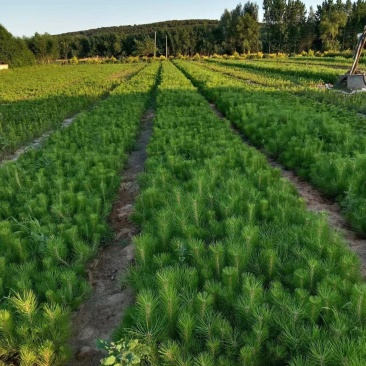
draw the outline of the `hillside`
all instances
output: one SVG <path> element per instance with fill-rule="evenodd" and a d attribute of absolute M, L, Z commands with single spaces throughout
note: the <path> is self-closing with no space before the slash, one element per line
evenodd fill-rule
<path fill-rule="evenodd" d="M 63 33 L 58 36 L 76 36 L 74 35 L 92 36 L 104 34 L 110 34 L 112 33 L 120 35 L 147 35 L 153 32 L 160 30 L 164 30 L 168 31 L 175 30 L 183 28 L 200 27 L 215 28 L 219 24 L 219 20 L 195 19 L 189 20 L 173 20 L 146 24 L 117 26 L 97 28 L 92 29 L 73 32 Z"/>

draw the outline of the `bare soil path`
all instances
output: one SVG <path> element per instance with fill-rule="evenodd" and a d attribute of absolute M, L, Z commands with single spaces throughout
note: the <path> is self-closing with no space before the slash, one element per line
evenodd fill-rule
<path fill-rule="evenodd" d="M 154 114 L 152 109 L 148 109 L 142 120 L 142 127 L 140 135 L 137 141 L 136 149 L 130 154 L 119 191 L 117 200 L 114 204 L 109 219 L 110 225 L 114 233 L 114 241 L 109 245 L 101 248 L 100 253 L 88 269 L 89 280 L 93 288 L 93 294 L 73 316 L 73 336 L 70 343 L 74 353 L 70 366 L 98 366 L 103 355 L 96 347 L 96 340 L 101 339 L 108 339 L 113 331 L 119 323 L 124 310 L 134 302 L 134 295 L 130 288 L 121 289 L 118 280 L 134 259 L 134 253 L 132 243 L 132 238 L 138 231 L 137 227 L 130 221 L 129 217 L 133 210 L 133 204 L 140 190 L 137 181 L 138 175 L 143 172 L 145 160 L 147 159 L 146 147 L 152 132 L 152 122 Z"/>
<path fill-rule="evenodd" d="M 285 167 L 268 156 L 265 151 L 260 150 L 266 157 L 268 162 L 271 166 L 280 170 L 283 177 L 287 178 L 296 188 L 300 196 L 304 199 L 309 210 L 315 212 L 325 212 L 328 217 L 328 221 L 330 226 L 341 234 L 351 249 L 359 256 L 361 263 L 361 269 L 363 277 L 366 278 L 366 240 L 358 236 L 350 227 L 342 214 L 341 208 L 334 200 L 327 198 L 320 192 L 308 183 L 298 176 L 292 171 L 286 169 Z M 232 124 L 231 125 L 232 130 L 242 138 L 243 142 L 252 147 L 256 148 L 241 132 L 241 131 Z M 225 119 L 225 117 L 221 111 L 219 111 L 215 104 L 210 103 L 211 108 L 221 119 Z"/>

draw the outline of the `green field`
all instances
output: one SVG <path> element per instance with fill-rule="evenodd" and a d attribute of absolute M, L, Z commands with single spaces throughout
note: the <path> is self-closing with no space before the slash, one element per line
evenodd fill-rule
<path fill-rule="evenodd" d="M 294 185 L 268 164 L 266 154 L 295 172 L 333 202 L 338 202 L 350 227 L 361 237 L 366 237 L 366 93 L 348 96 L 318 87 L 321 82 L 333 82 L 343 71 L 336 62 L 319 66 L 314 59 L 283 64 L 269 60 L 235 60 L 213 59 L 197 61 L 177 60 L 145 64 L 50 66 L 19 69 L 0 73 L 0 158 L 52 129 L 54 133 L 36 150 L 32 148 L 16 161 L 0 164 L 0 365 L 27 366 L 66 365 L 72 356 L 69 350 L 73 312 L 81 306 L 92 290 L 88 277 L 88 264 L 99 255 L 99 248 L 112 240 L 108 218 L 118 194 L 129 153 L 135 149 L 143 117 L 148 108 L 154 108 L 153 131 L 146 149 L 147 159 L 138 181 L 140 189 L 131 218 L 140 231 L 133 239 L 135 260 L 120 282 L 134 289 L 135 303 L 123 314 L 117 314 L 121 324 L 110 332 L 111 340 L 137 339 L 149 349 L 148 359 L 136 365 L 245 366 L 366 366 L 366 284 L 361 269 L 362 260 L 349 247 L 341 232 L 329 223 L 326 214 L 310 212 Z M 63 120 L 77 114 L 69 128 L 59 128 Z M 241 132 L 254 146 L 248 146 L 233 128 Z M 103 364 L 119 365 L 111 358 Z M 218 109 L 226 118 L 218 116 L 213 107 Z"/>

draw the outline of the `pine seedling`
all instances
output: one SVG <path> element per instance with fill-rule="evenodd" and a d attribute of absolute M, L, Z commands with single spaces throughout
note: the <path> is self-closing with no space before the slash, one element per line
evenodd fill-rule
<path fill-rule="evenodd" d="M 205 245 L 203 241 L 204 240 L 202 240 L 193 239 L 188 241 L 189 253 L 193 260 L 193 264 L 197 265 L 201 264 L 205 255 Z"/>
<path fill-rule="evenodd" d="M 280 266 L 277 251 L 274 249 L 267 249 L 262 251 L 259 257 L 259 261 L 261 264 L 262 270 L 266 275 L 266 280 L 269 282 L 275 278 L 273 277 L 277 274 L 279 266 Z"/>
<path fill-rule="evenodd" d="M 230 331 L 229 329 L 225 329 L 225 330 L 222 334 L 222 341 L 225 348 L 225 351 L 228 357 L 233 358 L 237 356 L 240 349 L 243 345 L 242 336 L 242 332 L 235 328 L 230 327 Z"/>
<path fill-rule="evenodd" d="M 38 358 L 36 352 L 31 348 L 34 348 L 30 345 L 24 345 L 20 347 L 19 357 L 21 361 L 20 362 L 21 366 L 32 366 L 38 363 Z"/>
<path fill-rule="evenodd" d="M 225 260 L 225 249 L 222 243 L 216 243 L 209 246 L 210 253 L 212 254 L 213 259 L 214 269 L 218 278 L 220 278 L 222 268 L 224 264 Z"/>
<path fill-rule="evenodd" d="M 333 347 L 332 343 L 330 341 L 323 339 L 325 340 L 313 342 L 310 346 L 309 353 L 310 353 L 309 357 L 312 362 L 317 365 L 321 366 L 325 366 L 329 364 L 332 361 Z"/>
<path fill-rule="evenodd" d="M 237 268 L 235 267 L 224 267 L 222 271 L 222 276 L 223 282 L 227 289 L 229 296 L 229 302 L 233 301 L 234 298 L 237 291 L 239 287 L 239 272 Z"/>
<path fill-rule="evenodd" d="M 226 235 L 230 241 L 230 243 L 234 244 L 238 238 L 240 238 L 242 227 L 243 229 L 243 222 L 241 218 L 233 216 L 234 217 L 230 217 L 225 220 L 225 231 Z"/>
<path fill-rule="evenodd" d="M 289 366 L 313 366 L 313 364 L 309 359 L 309 358 L 301 356 L 295 356 L 294 358 L 290 360 Z"/>
<path fill-rule="evenodd" d="M 136 301 L 138 312 L 139 317 L 144 324 L 149 328 L 152 324 L 153 316 L 155 316 L 155 312 L 157 311 L 158 305 L 158 300 L 151 290 L 142 290 L 138 293 Z"/>
<path fill-rule="evenodd" d="M 69 252 L 68 247 L 64 241 L 61 237 L 52 237 L 49 241 L 48 239 L 47 248 L 47 253 L 52 260 L 55 265 L 62 265 L 67 267 L 69 266 L 68 259 Z"/>
<path fill-rule="evenodd" d="M 81 242 L 80 240 L 73 243 L 73 248 L 74 262 L 78 264 L 84 264 L 90 260 L 93 256 L 95 254 L 96 248 L 91 247 L 86 244 L 82 241 Z"/>
<path fill-rule="evenodd" d="M 168 321 L 169 325 L 169 330 L 172 335 L 175 330 L 176 319 L 179 308 L 179 297 L 176 289 L 172 287 L 167 287 L 169 288 L 164 288 L 159 291 L 159 297 L 161 305 L 160 309 L 163 310 L 164 314 Z"/>
<path fill-rule="evenodd" d="M 203 292 L 199 292 L 196 297 L 194 307 L 200 318 L 201 318 L 211 310 L 213 306 L 214 301 L 213 296 L 208 293 L 204 291 Z"/>
<path fill-rule="evenodd" d="M 166 252 L 161 252 L 163 253 L 159 253 L 153 256 L 153 260 L 154 266 L 157 270 L 160 270 L 173 264 L 173 258 L 171 254 L 172 253 Z"/>
<path fill-rule="evenodd" d="M 204 286 L 204 291 L 205 291 L 210 294 L 213 298 L 213 302 L 214 304 L 218 304 L 220 298 L 221 300 L 223 296 L 223 289 L 221 281 L 220 281 L 212 279 L 210 280 L 205 281 Z"/>
<path fill-rule="evenodd" d="M 286 359 L 287 359 L 287 351 L 285 347 L 277 342 L 277 340 L 269 340 L 266 342 L 266 346 L 268 350 L 267 359 L 272 362 L 270 363 L 277 364 L 284 364 Z"/>
<path fill-rule="evenodd" d="M 215 361 L 217 359 L 219 354 L 220 354 L 221 342 L 219 338 L 215 337 L 210 337 L 212 338 L 207 339 L 206 344 L 206 348 L 208 351 L 208 352 L 212 357 Z"/>
<path fill-rule="evenodd" d="M 233 266 L 237 269 L 239 273 L 241 273 L 247 269 L 252 253 L 252 246 L 247 245 L 242 243 L 235 242 L 231 242 L 227 244 L 227 248 L 228 262 L 231 266 Z"/>
<path fill-rule="evenodd" d="M 44 341 L 38 350 L 38 359 L 39 357 L 38 364 L 40 366 L 51 366 L 55 365 L 56 361 L 56 355 L 53 343 L 50 341 Z"/>
<path fill-rule="evenodd" d="M 209 353 L 205 352 L 203 352 L 198 355 L 195 360 L 194 366 L 215 366 L 215 361 Z"/>
<path fill-rule="evenodd" d="M 259 227 L 254 225 L 248 225 L 244 227 L 241 234 L 243 239 L 244 239 L 246 244 L 246 248 L 250 248 L 257 243 L 260 231 Z"/>
<path fill-rule="evenodd" d="M 308 271 L 304 268 L 297 268 L 294 273 L 293 278 L 294 286 L 297 288 L 302 288 L 300 289 L 308 288 L 308 279 L 309 281 L 308 275 L 309 277 Z"/>
<path fill-rule="evenodd" d="M 29 324 L 32 324 L 38 310 L 38 305 L 36 296 L 33 291 L 29 290 L 25 290 L 21 293 L 17 293 L 10 297 L 10 302 L 15 311 Z"/>
<path fill-rule="evenodd" d="M 177 326 L 182 346 L 185 351 L 189 351 L 193 341 L 195 329 L 196 319 L 195 315 L 185 311 L 185 312 L 180 313 L 178 317 Z"/>
<path fill-rule="evenodd" d="M 135 255 L 137 263 L 139 266 L 146 267 L 150 264 L 150 258 L 152 257 L 152 253 L 154 253 L 156 246 L 156 239 L 147 233 L 148 234 L 142 234 L 135 236 L 133 241 L 135 249 Z"/>
<path fill-rule="evenodd" d="M 56 344 L 62 345 L 68 340 L 71 334 L 71 329 L 69 319 L 69 311 L 56 304 L 44 304 L 43 307 L 43 313 L 42 311 L 43 319 L 42 331 L 45 335 L 49 335 L 48 338 L 54 340 Z"/>
<path fill-rule="evenodd" d="M 361 324 L 365 324 L 366 316 L 366 285 L 362 284 L 355 284 L 352 290 L 351 300 L 352 302 L 352 307 L 356 314 L 357 318 L 360 323 Z"/>
<path fill-rule="evenodd" d="M 13 337 L 14 333 L 15 327 L 14 321 L 12 313 L 8 310 L 2 309 L 0 309 L 0 333 L 1 337 L 0 338 L 8 339 L 9 340 Z M 0 344 L 0 351 L 1 349 L 1 342 Z"/>
<path fill-rule="evenodd" d="M 174 341 L 168 340 L 159 345 L 159 354 L 163 361 L 167 363 L 169 365 L 176 365 L 178 359 L 181 354 L 180 347 L 178 343 Z"/>
<path fill-rule="evenodd" d="M 333 309 L 342 306 L 342 298 L 338 291 L 330 286 L 324 281 L 318 285 L 317 290 L 317 295 L 321 298 L 322 302 L 322 314 L 326 322 L 330 322 L 333 318 L 334 314 L 333 313 Z"/>
<path fill-rule="evenodd" d="M 252 346 L 246 345 L 240 349 L 240 357 L 239 355 L 240 361 L 240 365 L 243 366 L 258 366 L 259 364 L 258 356 L 256 348 Z"/>
<path fill-rule="evenodd" d="M 359 260 L 356 255 L 356 254 L 349 251 L 349 252 L 344 253 L 340 259 L 339 264 L 340 270 L 341 268 L 342 277 L 351 281 L 358 280 L 359 278 Z"/>
<path fill-rule="evenodd" d="M 171 240 L 174 230 L 175 226 L 175 219 L 170 210 L 166 210 L 164 211 L 160 211 L 157 213 L 156 222 L 156 229 L 160 240 L 163 245 L 162 247 L 164 250 L 168 249 L 169 245 L 169 241 Z"/>

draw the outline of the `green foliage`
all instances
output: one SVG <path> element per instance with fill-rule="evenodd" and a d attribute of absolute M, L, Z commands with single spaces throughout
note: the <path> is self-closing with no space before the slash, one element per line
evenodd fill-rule
<path fill-rule="evenodd" d="M 32 53 L 28 48 L 26 42 L 22 39 L 13 37 L 0 23 L 0 63 L 8 64 L 12 67 L 16 67 L 27 66 L 31 65 L 35 63 L 35 59 Z"/>
<path fill-rule="evenodd" d="M 141 69 L 143 65 L 133 67 L 129 66 L 107 65 L 100 67 L 85 65 L 62 67 L 55 65 L 27 68 L 21 68 L 0 74 L 0 158 L 12 152 L 17 148 L 38 137 L 44 132 L 52 128 L 60 128 L 63 120 L 92 105 L 102 98 L 122 80 L 132 75 Z"/>
<path fill-rule="evenodd" d="M 187 79 L 170 62 L 162 63 L 161 84 L 158 89 L 154 133 L 149 143 L 146 170 L 141 180 L 142 193 L 136 203 L 134 216 L 143 231 L 136 239 L 136 265 L 129 273 L 129 281 L 137 292 L 135 305 L 129 309 L 116 334 L 116 338 L 137 338 L 150 347 L 152 364 L 183 365 L 272 365 L 295 364 L 304 358 L 313 364 L 340 364 L 347 358 L 351 362 L 365 361 L 364 291 L 361 284 L 358 260 L 345 246 L 341 239 L 330 230 L 323 216 L 308 212 L 291 185 L 275 169 L 271 169 L 261 154 L 243 144 L 239 136 L 233 134 L 229 126 L 212 112 L 208 104 Z M 203 89 L 207 83 L 211 96 L 245 92 L 232 80 L 236 88 L 231 89 L 229 78 L 220 84 L 221 75 L 206 71 L 205 67 L 193 62 L 173 61 L 198 81 Z M 245 103 L 235 105 L 236 94 L 228 116 Z"/>
<path fill-rule="evenodd" d="M 139 73 L 113 90 L 110 96 L 92 110 L 79 115 L 71 126 L 55 131 L 38 151 L 32 150 L 20 157 L 16 163 L 8 163 L 0 166 L 0 180 L 3 188 L 0 194 L 0 299 L 0 360 L 6 364 L 14 363 L 20 365 L 64 365 L 69 355 L 67 344 L 70 334 L 70 312 L 81 304 L 90 290 L 85 269 L 87 262 L 94 256 L 101 241 L 106 239 L 108 234 L 106 219 L 111 209 L 111 203 L 119 186 L 119 174 L 138 133 L 140 121 L 156 81 L 159 64 L 154 62 Z"/>
<path fill-rule="evenodd" d="M 97 347 L 108 352 L 108 354 L 105 358 L 101 360 L 101 365 L 110 366 L 148 365 L 151 364 L 149 360 L 149 355 L 151 351 L 150 347 L 140 343 L 139 340 L 126 340 L 122 339 L 116 342 L 99 341 Z"/>

